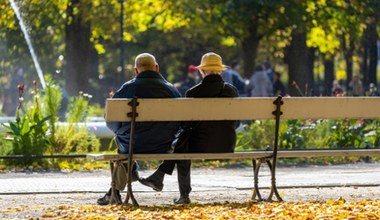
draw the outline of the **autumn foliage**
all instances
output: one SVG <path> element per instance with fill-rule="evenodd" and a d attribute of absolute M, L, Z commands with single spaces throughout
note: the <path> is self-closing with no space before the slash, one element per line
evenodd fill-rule
<path fill-rule="evenodd" d="M 263 202 L 232 203 L 200 204 L 193 203 L 189 205 L 171 206 L 144 206 L 135 208 L 121 205 L 115 206 L 69 206 L 63 205 L 46 208 L 44 208 L 40 217 L 43 219 L 141 219 L 236 219 L 331 219 L 380 219 L 380 201 L 365 200 L 359 201 L 346 201 L 342 199 L 338 200 L 333 200 L 310 202 L 298 202 L 294 203 L 280 202 L 275 202 L 271 203 Z M 15 209 L 2 210 L 12 212 L 23 211 Z M 29 219 L 38 219 L 30 217 Z"/>

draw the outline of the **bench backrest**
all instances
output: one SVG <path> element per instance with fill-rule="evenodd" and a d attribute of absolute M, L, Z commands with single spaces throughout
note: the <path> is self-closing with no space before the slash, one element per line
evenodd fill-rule
<path fill-rule="evenodd" d="M 181 121 L 204 120 L 248 120 L 273 119 L 276 117 L 271 113 L 277 108 L 273 103 L 275 97 L 259 98 L 249 97 L 251 98 L 186 98 L 164 99 L 138 99 L 139 104 L 137 107 L 138 116 L 135 121 Z M 281 107 L 282 112 L 281 119 L 326 119 L 349 118 L 380 118 L 380 97 L 290 97 L 282 99 L 283 103 Z M 106 109 L 105 120 L 109 122 L 112 121 L 128 121 L 132 120 L 126 115 L 131 111 L 131 107 L 127 104 L 133 99 L 106 99 Z"/>

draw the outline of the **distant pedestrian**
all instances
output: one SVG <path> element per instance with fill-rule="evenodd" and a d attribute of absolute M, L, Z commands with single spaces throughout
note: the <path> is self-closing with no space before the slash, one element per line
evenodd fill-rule
<path fill-rule="evenodd" d="M 223 71 L 221 75 L 224 81 L 233 85 L 238 89 L 239 95 L 240 96 L 242 97 L 247 96 L 246 93 L 246 88 L 245 90 L 246 85 L 245 80 L 241 77 L 239 72 L 240 70 L 240 65 L 238 61 L 234 61 L 231 63 L 231 67 Z"/>
<path fill-rule="evenodd" d="M 370 83 L 368 95 L 371 96 L 380 96 L 380 94 L 375 84 L 374 83 Z"/>
<path fill-rule="evenodd" d="M 195 66 L 191 64 L 190 64 L 187 69 L 187 74 L 185 80 L 182 81 L 178 83 L 175 83 L 174 85 L 178 90 L 181 94 L 183 96 L 185 96 L 185 92 L 189 89 L 195 85 L 200 81 L 200 77 L 198 72 Z"/>
<path fill-rule="evenodd" d="M 266 60 L 263 64 L 264 70 L 268 76 L 268 77 L 272 83 L 273 81 L 274 69 L 271 62 L 268 60 Z"/>
<path fill-rule="evenodd" d="M 278 95 L 285 96 L 286 94 L 286 90 L 284 84 L 281 82 L 280 77 L 281 79 L 281 74 L 278 72 L 274 72 L 273 77 L 273 92 L 274 96 L 280 96 Z"/>
<path fill-rule="evenodd" d="M 251 77 L 247 86 L 247 91 L 249 96 L 254 97 L 271 97 L 273 94 L 273 86 L 271 81 L 268 76 L 267 72 L 262 64 L 261 64 L 257 66 L 254 73 Z"/>
<path fill-rule="evenodd" d="M 349 87 L 351 91 L 353 96 L 364 96 L 364 89 L 363 84 L 358 75 L 354 75 L 350 83 L 349 82 Z"/>
<path fill-rule="evenodd" d="M 334 80 L 333 82 L 332 91 L 331 95 L 334 96 L 344 96 L 345 94 L 345 92 L 342 86 L 339 82 L 338 80 Z"/>

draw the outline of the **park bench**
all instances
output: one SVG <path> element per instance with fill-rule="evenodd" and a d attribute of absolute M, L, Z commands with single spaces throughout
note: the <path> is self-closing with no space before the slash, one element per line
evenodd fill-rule
<path fill-rule="evenodd" d="M 276 186 L 276 158 L 317 157 L 372 156 L 380 155 L 380 149 L 342 149 L 334 150 L 330 149 L 316 150 L 278 150 L 279 127 L 280 119 L 336 119 L 340 118 L 349 119 L 380 118 L 380 98 L 374 97 L 296 97 L 258 98 L 251 97 L 247 98 L 186 98 L 164 99 L 145 99 L 141 98 L 127 99 L 106 99 L 105 121 L 115 121 L 131 121 L 131 141 L 134 137 L 134 126 L 136 122 L 183 121 L 224 120 L 262 120 L 271 119 L 276 120 L 273 141 L 273 145 L 270 149 L 245 152 L 223 153 L 198 153 L 164 154 L 133 154 L 133 142 L 131 142 L 129 154 L 88 154 L 87 159 L 110 161 L 112 184 L 111 182 L 112 191 L 110 203 L 123 203 L 115 196 L 115 182 L 117 178 L 114 169 L 115 165 L 122 163 L 128 163 L 127 176 L 127 194 L 124 204 L 128 204 L 130 198 L 133 205 L 138 205 L 132 191 L 131 176 L 131 165 L 134 160 L 183 160 L 224 159 L 252 159 L 254 179 L 253 183 L 254 187 L 252 199 L 263 200 L 258 187 L 260 165 L 266 162 L 271 173 L 271 187 L 267 201 L 271 201 L 274 194 L 278 201 L 282 201 Z"/>

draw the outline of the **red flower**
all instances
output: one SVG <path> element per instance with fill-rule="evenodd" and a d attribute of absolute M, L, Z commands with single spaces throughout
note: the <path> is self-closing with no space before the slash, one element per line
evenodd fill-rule
<path fill-rule="evenodd" d="M 21 97 L 24 91 L 24 84 L 20 83 L 19 85 L 18 83 L 17 89 L 18 87 L 19 97 Z"/>
<path fill-rule="evenodd" d="M 34 95 L 37 95 L 38 87 L 37 88 L 38 84 L 38 81 L 37 80 L 33 80 L 34 90 Z"/>

